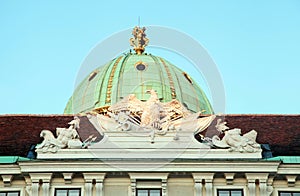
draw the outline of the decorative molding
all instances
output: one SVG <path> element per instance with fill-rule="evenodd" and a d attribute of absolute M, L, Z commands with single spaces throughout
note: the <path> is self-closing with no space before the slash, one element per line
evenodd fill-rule
<path fill-rule="evenodd" d="M 253 172 L 254 178 L 256 173 L 260 173 L 264 172 L 269 173 L 276 173 L 278 166 L 281 162 L 274 162 L 264 161 L 254 162 L 252 161 L 248 162 L 236 160 L 228 160 L 210 161 L 208 160 L 179 162 L 175 161 L 170 162 L 167 164 L 162 160 L 157 159 L 151 162 L 151 168 L 157 168 L 157 172 L 161 173 L 175 171 L 187 172 L 202 173 L 206 173 L 211 171 L 218 172 L 232 172 L 236 173 L 241 172 Z M 104 162 L 100 160 L 78 160 L 71 162 L 57 162 L 49 161 L 21 162 L 19 164 L 22 172 L 25 173 L 39 172 L 40 173 L 44 172 L 48 172 L 50 167 L 52 172 L 82 172 L 86 173 L 91 172 L 112 172 L 119 171 L 119 168 L 128 168 L 129 171 L 132 171 L 131 175 L 138 175 L 132 172 L 140 172 L 138 168 L 142 165 L 150 165 L 149 160 L 129 160 L 115 160 L 108 162 Z M 154 175 L 154 173 L 145 173 L 148 175 Z M 163 163 L 164 167 L 160 167 Z M 249 175 L 252 173 L 248 173 Z"/>
<path fill-rule="evenodd" d="M 131 194 L 132 196 L 136 196 L 136 179 L 130 179 L 131 183 L 130 184 L 131 190 Z"/>
<path fill-rule="evenodd" d="M 72 182 L 72 178 L 74 174 L 75 173 L 62 173 L 64 178 L 65 184 L 71 184 Z"/>
<path fill-rule="evenodd" d="M 256 186 L 256 181 L 260 182 L 259 183 L 258 188 L 259 186 L 260 194 L 261 195 L 268 195 L 267 188 L 267 184 L 269 173 L 245 173 L 246 177 L 248 181 L 248 186 L 250 194 L 255 194 Z"/>
<path fill-rule="evenodd" d="M 26 185 L 25 189 L 26 193 L 25 195 L 28 196 L 26 195 L 31 196 L 32 194 L 32 182 L 30 177 L 28 176 L 24 176 L 25 181 Z"/>
<path fill-rule="evenodd" d="M 203 187 L 202 182 L 203 178 L 201 174 L 202 173 L 192 173 L 193 178 L 194 180 L 195 194 L 198 196 L 202 196 L 203 194 Z"/>
<path fill-rule="evenodd" d="M 233 185 L 233 184 L 235 173 L 224 173 L 224 174 L 226 181 L 227 185 Z"/>
<path fill-rule="evenodd" d="M 44 182 L 49 183 L 51 180 L 53 173 L 29 173 L 29 175 L 31 179 L 32 183 L 39 183 L 40 181 L 41 180 L 44 184 Z M 49 172 L 49 168 L 51 168 L 49 165 L 48 170 Z M 33 168 L 34 170 L 34 165 Z"/>
<path fill-rule="evenodd" d="M 36 195 L 37 196 L 39 191 L 39 183 L 37 182 L 33 182 L 31 186 L 32 187 L 31 190 L 32 195 Z"/>
<path fill-rule="evenodd" d="M 131 188 L 132 196 L 135 196 L 136 192 L 137 180 L 161 180 L 162 196 L 167 196 L 167 181 L 169 173 L 128 173 L 130 177 L 131 181 Z"/>
<path fill-rule="evenodd" d="M 96 192 L 96 196 L 103 196 L 103 181 L 101 182 L 96 182 L 95 187 Z"/>
<path fill-rule="evenodd" d="M 53 173 L 29 173 L 30 178 L 32 183 L 31 186 L 31 191 L 32 195 L 38 195 L 39 190 L 40 186 L 40 182 L 42 182 L 41 186 L 42 190 L 42 195 L 49 196 L 50 194 L 50 182 L 52 178 Z M 48 171 L 51 167 L 49 166 Z"/>
<path fill-rule="evenodd" d="M 150 138 L 138 138 L 142 141 L 131 142 L 132 145 L 144 147 L 142 148 L 133 148 L 128 147 L 130 143 L 126 141 L 117 145 L 127 145 L 123 148 L 122 146 L 116 146 L 116 142 L 110 142 L 112 148 L 109 148 L 109 144 L 105 141 L 96 148 L 84 149 L 61 149 L 54 153 L 43 153 L 37 150 L 38 154 L 38 159 L 65 159 L 84 158 L 88 159 L 97 158 L 101 155 L 101 158 L 105 159 L 114 158 L 119 158 L 121 154 L 123 158 L 136 158 L 141 159 L 146 158 L 144 154 L 147 154 L 147 158 L 170 158 L 174 159 L 174 157 L 188 159 L 218 159 L 216 160 L 225 159 L 256 159 L 261 158 L 261 151 L 256 152 L 252 153 L 228 152 L 228 149 L 210 149 L 204 144 L 198 142 L 185 133 L 176 133 L 182 139 L 179 141 L 172 141 L 173 137 L 170 138 L 170 141 L 167 141 L 168 138 L 156 137 L 156 142 L 150 146 L 149 145 Z M 187 142 L 194 146 L 187 148 L 177 148 L 181 146 L 186 146 Z M 123 132 L 119 134 L 123 136 Z M 163 148 L 167 146 L 170 148 Z M 191 141 L 185 141 L 189 139 Z"/>
<path fill-rule="evenodd" d="M 247 180 L 258 180 L 266 182 L 268 178 L 269 174 L 270 173 L 261 173 L 257 172 L 259 173 L 245 173 Z"/>
<path fill-rule="evenodd" d="M 195 186 L 194 184 L 195 190 L 195 195 L 200 196 L 204 195 L 203 194 L 203 192 L 202 188 L 203 190 L 202 181 L 195 181 Z"/>
<path fill-rule="evenodd" d="M 97 182 L 103 182 L 104 179 L 106 175 L 106 173 L 83 173 L 84 178 L 86 182 L 92 182 L 94 180 Z"/>
<path fill-rule="evenodd" d="M 274 176 L 275 177 L 274 175 L 269 175 L 269 177 L 267 181 L 267 190 L 268 196 L 271 196 L 273 192 L 274 188 L 273 187 Z"/>
<path fill-rule="evenodd" d="M 93 184 L 93 182 L 95 182 L 96 196 L 102 196 L 103 194 L 103 181 L 106 175 L 106 173 L 82 173 L 84 177 L 85 183 L 85 195 L 88 196 L 92 196 Z"/>
<path fill-rule="evenodd" d="M 149 173 L 144 173 L 140 172 L 138 173 L 128 173 L 130 177 L 130 179 L 139 179 L 150 180 L 161 179 L 161 180 L 169 178 L 168 177 L 169 173 L 153 173 L 155 172 Z"/>
<path fill-rule="evenodd" d="M 213 185 L 212 180 L 205 180 L 204 189 L 205 187 L 205 192 L 207 196 L 210 195 L 214 194 L 213 193 Z"/>
<path fill-rule="evenodd" d="M 43 191 L 42 195 L 45 196 L 50 196 L 50 183 L 48 182 L 43 182 L 42 187 L 42 191 Z"/>
<path fill-rule="evenodd" d="M 165 179 L 161 179 L 161 180 L 162 185 L 161 183 L 162 190 L 162 196 L 167 196 L 167 178 L 163 178 Z"/>
<path fill-rule="evenodd" d="M 12 164 L 8 165 L 6 164 L 2 164 L 4 165 L 0 165 L 0 175 L 5 174 L 3 175 L 14 174 L 19 174 L 21 173 L 20 168 L 18 165 Z"/>
<path fill-rule="evenodd" d="M 278 174 L 289 175 L 289 174 L 292 175 L 300 175 L 300 164 L 280 164 L 279 168 L 278 169 Z"/>
<path fill-rule="evenodd" d="M 85 182 L 84 189 L 84 195 L 87 196 L 92 196 L 92 190 L 93 186 L 92 182 Z"/>
<path fill-rule="evenodd" d="M 296 182 L 297 175 L 286 175 L 285 178 L 286 176 L 287 183 L 289 187 L 294 187 Z"/>
<path fill-rule="evenodd" d="M 247 187 L 248 185 L 249 194 L 250 196 L 254 195 L 252 196 L 256 195 L 256 174 L 254 173 L 245 173 L 246 178 L 248 182 L 248 183 Z"/>
<path fill-rule="evenodd" d="M 203 193 L 203 188 L 205 191 L 205 195 L 212 195 L 213 193 L 213 182 L 214 174 L 216 173 L 192 173 L 194 180 L 196 189 L 196 193 L 198 193 L 198 195 L 202 195 Z M 202 187 L 202 182 L 204 182 L 204 184 Z"/>
<path fill-rule="evenodd" d="M 11 186 L 11 182 L 13 178 L 13 175 L 9 174 L 10 175 L 1 175 L 3 182 L 5 187 Z"/>
<path fill-rule="evenodd" d="M 249 191 L 249 195 L 252 196 L 256 195 L 256 187 L 255 180 L 251 180 L 253 179 L 249 180 L 248 181 L 248 185 L 247 186 Z"/>
<path fill-rule="evenodd" d="M 267 195 L 267 184 L 266 180 L 259 180 L 260 195 Z"/>

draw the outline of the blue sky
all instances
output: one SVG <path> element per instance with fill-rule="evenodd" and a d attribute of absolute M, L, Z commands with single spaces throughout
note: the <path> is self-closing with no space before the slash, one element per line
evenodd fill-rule
<path fill-rule="evenodd" d="M 240 1 L 224 0 L 202 1 L 129 1 L 12 1 L 0 1 L 0 22 L 1 26 L 0 37 L 0 87 L 1 91 L 0 102 L 0 114 L 24 113 L 29 114 L 62 114 L 67 101 L 72 93 L 77 74 L 83 61 L 95 45 L 116 32 L 133 27 L 137 24 L 137 17 L 141 16 L 141 26 L 154 25 L 170 27 L 186 33 L 195 39 L 205 48 L 217 65 L 222 77 L 226 94 L 226 113 L 254 113 L 267 114 L 272 113 L 299 114 L 300 108 L 299 100 L 300 95 L 300 1 L 295 0 L 277 1 Z M 168 60 L 172 62 L 172 57 L 168 56 Z"/>

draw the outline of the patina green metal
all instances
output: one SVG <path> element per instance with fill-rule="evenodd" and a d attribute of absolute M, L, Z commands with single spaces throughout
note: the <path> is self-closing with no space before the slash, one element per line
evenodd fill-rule
<path fill-rule="evenodd" d="M 6 164 L 15 163 L 23 161 L 30 161 L 31 159 L 23 157 L 17 156 L 0 156 L 0 163 L 2 164 Z"/>
<path fill-rule="evenodd" d="M 148 54 L 136 54 L 128 53 L 114 59 L 103 66 L 97 68 L 78 85 L 68 103 L 65 109 L 64 113 L 69 114 L 74 114 L 87 112 L 116 103 L 129 94 L 134 94 L 139 100 L 146 101 L 150 95 L 146 93 L 146 90 L 155 89 L 161 102 L 168 102 L 175 98 L 185 105 L 190 110 L 194 112 L 203 111 L 204 114 L 212 114 L 213 110 L 209 101 L 205 94 L 195 81 L 191 78 L 183 71 L 163 58 Z"/>
<path fill-rule="evenodd" d="M 292 163 L 290 164 L 295 163 L 300 163 L 300 156 L 276 156 L 278 157 L 274 157 L 266 159 L 266 160 L 271 161 L 280 161 L 284 163 Z"/>

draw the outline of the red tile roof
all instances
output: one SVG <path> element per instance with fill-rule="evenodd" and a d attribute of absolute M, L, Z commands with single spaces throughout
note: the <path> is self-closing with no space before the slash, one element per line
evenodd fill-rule
<path fill-rule="evenodd" d="M 300 156 L 300 115 L 255 115 L 257 114 L 241 115 L 236 114 L 234 115 L 225 115 L 225 121 L 227 121 L 230 128 L 241 128 L 243 134 L 253 129 L 258 132 L 257 142 L 261 144 L 270 144 L 274 156 L 284 155 L 291 156 Z M 68 123 L 73 119 L 73 115 L 0 115 L 0 155 L 13 156 L 26 156 L 31 145 L 43 142 L 39 135 L 41 131 L 45 129 L 55 132 L 56 127 L 68 127 Z M 86 117 L 81 117 L 80 129 L 78 131 L 82 140 L 84 140 L 90 135 L 97 136 L 99 140 L 101 137 L 95 129 L 91 127 Z M 211 136 L 216 132 L 213 125 L 203 134 L 207 136 Z"/>

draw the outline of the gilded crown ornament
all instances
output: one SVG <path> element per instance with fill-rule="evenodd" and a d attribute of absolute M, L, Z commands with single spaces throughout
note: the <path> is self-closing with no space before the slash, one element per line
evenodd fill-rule
<path fill-rule="evenodd" d="M 142 54 L 144 52 L 145 48 L 148 44 L 150 39 L 146 38 L 145 30 L 147 29 L 144 27 L 135 26 L 132 32 L 132 35 L 135 37 L 130 38 L 130 45 L 134 47 L 134 51 L 135 50 L 137 54 Z"/>

